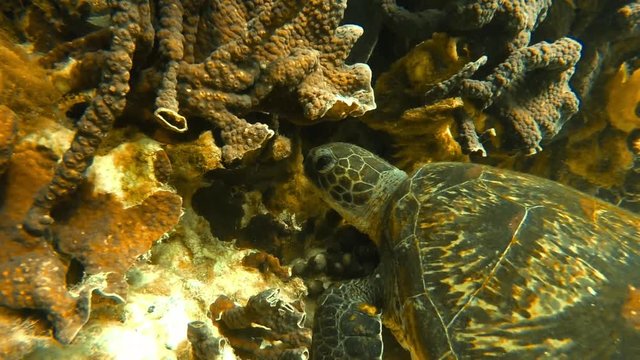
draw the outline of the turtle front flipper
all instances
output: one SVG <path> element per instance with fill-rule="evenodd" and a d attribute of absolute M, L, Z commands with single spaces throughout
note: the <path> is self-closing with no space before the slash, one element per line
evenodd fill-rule
<path fill-rule="evenodd" d="M 311 358 L 315 360 L 328 359 L 382 359 L 383 352 L 381 314 L 378 307 L 374 305 L 378 303 L 376 293 L 377 288 L 369 277 L 344 283 L 328 289 L 319 299 L 314 322 Z"/>

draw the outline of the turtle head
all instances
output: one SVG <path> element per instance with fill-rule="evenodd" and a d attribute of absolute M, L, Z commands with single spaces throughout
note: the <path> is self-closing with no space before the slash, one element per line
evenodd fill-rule
<path fill-rule="evenodd" d="M 304 161 L 305 174 L 320 191 L 323 198 L 327 203 L 344 217 L 346 221 L 370 236 L 372 240 L 379 244 L 381 240 L 384 216 L 385 210 L 390 198 L 401 183 L 407 178 L 407 174 L 367 150 L 351 144 L 343 143 L 332 143 L 311 149 Z"/>

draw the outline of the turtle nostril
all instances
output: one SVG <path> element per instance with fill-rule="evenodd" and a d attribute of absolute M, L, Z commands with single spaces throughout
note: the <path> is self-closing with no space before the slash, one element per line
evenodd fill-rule
<path fill-rule="evenodd" d="M 328 155 L 321 155 L 316 159 L 315 164 L 316 170 L 321 173 L 323 173 L 327 172 L 332 169 L 335 164 L 335 160 L 332 156 Z"/>

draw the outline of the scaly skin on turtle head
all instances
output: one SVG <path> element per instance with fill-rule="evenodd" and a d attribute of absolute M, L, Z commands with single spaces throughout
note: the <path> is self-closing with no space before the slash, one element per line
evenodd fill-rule
<path fill-rule="evenodd" d="M 321 195 L 326 202 L 343 216 L 345 220 L 363 232 L 369 235 L 378 246 L 381 240 L 384 214 L 390 198 L 401 183 L 407 179 L 407 174 L 367 150 L 351 144 L 343 143 L 331 143 L 311 149 L 305 159 L 304 164 L 305 173 L 315 186 L 320 189 Z"/>

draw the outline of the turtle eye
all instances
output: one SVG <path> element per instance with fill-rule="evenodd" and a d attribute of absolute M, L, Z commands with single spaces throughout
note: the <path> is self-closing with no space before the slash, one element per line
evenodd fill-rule
<path fill-rule="evenodd" d="M 331 170 L 334 166 L 336 162 L 334 158 L 331 156 L 327 154 L 328 155 L 322 155 L 317 158 L 315 162 L 315 166 L 316 170 L 320 173 L 325 173 Z"/>

